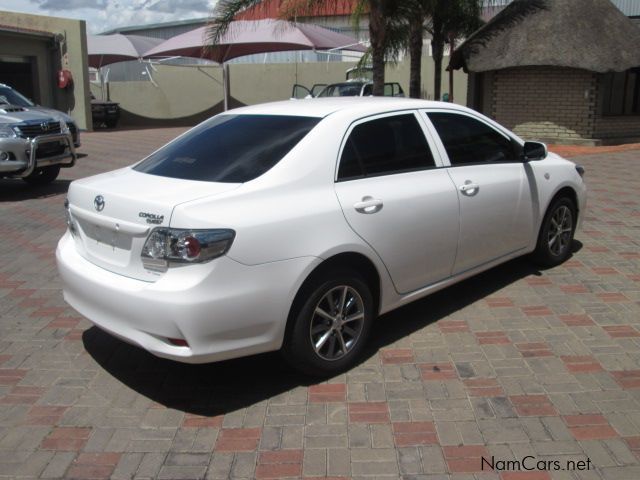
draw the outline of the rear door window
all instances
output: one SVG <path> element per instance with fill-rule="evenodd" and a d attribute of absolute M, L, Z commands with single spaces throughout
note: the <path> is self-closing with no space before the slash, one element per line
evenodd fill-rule
<path fill-rule="evenodd" d="M 220 115 L 196 127 L 177 140 L 165 146 L 134 167 L 137 171 L 160 176 L 192 180 L 229 183 L 244 183 L 259 177 L 275 165 L 308 134 L 322 118 L 274 115 Z"/>
<path fill-rule="evenodd" d="M 410 113 L 384 117 L 360 123 L 353 128 L 346 142 L 341 156 L 338 174 L 338 180 L 347 180 L 364 177 L 386 175 L 426 169 L 435 167 L 434 159 L 422 129 L 414 114 Z"/>

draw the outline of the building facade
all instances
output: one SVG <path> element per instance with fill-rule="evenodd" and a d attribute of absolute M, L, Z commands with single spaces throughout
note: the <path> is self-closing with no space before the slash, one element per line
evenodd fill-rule
<path fill-rule="evenodd" d="M 86 26 L 84 21 L 52 17 L 0 11 L 0 83 L 4 83 L 16 89 L 36 103 L 68 113 L 75 119 L 80 129 L 92 129 L 88 75 L 86 37 Z M 62 89 L 58 85 L 58 73 L 62 69 L 70 72 L 74 82 Z"/>
<path fill-rule="evenodd" d="M 609 0 L 543 0 L 533 3 L 516 0 L 458 47 L 451 60 L 451 68 L 462 69 L 469 74 L 467 102 L 469 106 L 490 116 L 525 138 L 557 143 L 590 144 L 626 143 L 640 140 L 640 48 L 640 28 Z"/>

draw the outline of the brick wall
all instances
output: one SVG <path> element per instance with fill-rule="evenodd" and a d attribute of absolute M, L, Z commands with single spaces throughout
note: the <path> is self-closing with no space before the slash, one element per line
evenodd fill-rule
<path fill-rule="evenodd" d="M 640 116 L 636 115 L 614 116 L 605 116 L 597 115 L 595 119 L 594 132 L 595 137 L 601 139 L 606 143 L 615 142 L 616 138 L 623 141 L 637 141 L 640 137 Z"/>
<path fill-rule="evenodd" d="M 595 119 L 594 137 L 604 140 L 627 139 L 636 139 L 640 138 L 640 116 L 635 115 L 617 116 L 602 116 L 598 115 Z"/>
<path fill-rule="evenodd" d="M 575 69 L 552 67 L 524 67 L 497 71 L 494 76 L 492 106 L 492 116 L 500 123 L 513 130 L 519 135 L 527 139 L 561 140 L 569 142 L 593 138 L 596 103 L 596 76 L 591 72 Z"/>

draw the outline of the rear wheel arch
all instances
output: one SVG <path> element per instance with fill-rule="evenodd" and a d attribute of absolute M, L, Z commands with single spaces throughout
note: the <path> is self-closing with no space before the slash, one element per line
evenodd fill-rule
<path fill-rule="evenodd" d="M 310 273 L 299 288 L 289 311 L 281 352 L 285 360 L 296 370 L 315 376 L 333 375 L 350 367 L 357 361 L 366 345 L 373 321 L 379 312 L 380 279 L 373 262 L 363 254 L 352 252 L 345 252 L 333 256 L 325 260 Z"/>
<path fill-rule="evenodd" d="M 321 277 L 333 270 L 352 270 L 360 275 L 370 288 L 373 297 L 375 313 L 378 314 L 380 310 L 381 294 L 381 280 L 379 272 L 372 261 L 363 254 L 354 252 L 344 252 L 333 256 L 325 260 L 313 269 L 307 276 L 299 288 L 295 296 L 289 311 L 285 333 L 285 341 L 290 333 L 293 322 L 293 318 L 303 302 L 308 291 L 313 285 L 316 279 Z"/>

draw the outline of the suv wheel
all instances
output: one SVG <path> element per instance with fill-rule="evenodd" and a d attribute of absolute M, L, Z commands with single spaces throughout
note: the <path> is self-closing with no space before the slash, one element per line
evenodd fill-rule
<path fill-rule="evenodd" d="M 46 185 L 54 181 L 58 177 L 60 170 L 60 165 L 54 165 L 35 169 L 31 174 L 23 179 L 26 183 L 31 185 L 38 186 Z"/>
<path fill-rule="evenodd" d="M 353 365 L 365 345 L 374 316 L 373 299 L 369 286 L 357 273 L 349 270 L 343 270 L 338 272 L 329 272 L 316 278 L 300 292 L 290 316 L 293 325 L 283 347 L 283 352 L 287 361 L 295 368 L 305 373 L 317 376 L 330 375 L 341 371 Z"/>
<path fill-rule="evenodd" d="M 554 201 L 547 211 L 542 224 L 534 256 L 535 260 L 542 265 L 549 267 L 555 266 L 565 261 L 571 253 L 571 246 L 573 242 L 576 224 L 576 208 L 573 201 L 566 197 L 560 197 Z"/>

